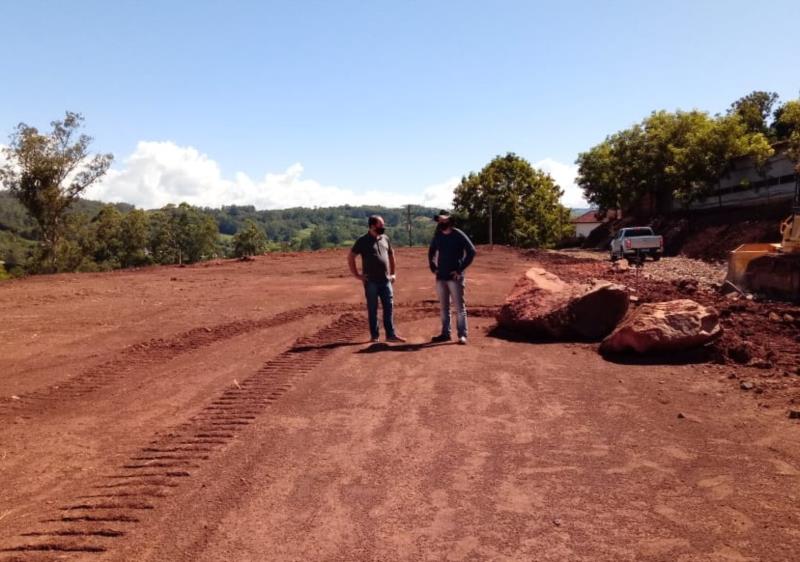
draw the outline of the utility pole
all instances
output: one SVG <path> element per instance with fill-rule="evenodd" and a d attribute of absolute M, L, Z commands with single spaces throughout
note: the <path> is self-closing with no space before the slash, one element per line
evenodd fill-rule
<path fill-rule="evenodd" d="M 408 238 L 408 243 L 409 247 L 413 246 L 412 232 L 411 213 L 411 206 L 409 203 L 406 210 L 406 223 Z"/>
<path fill-rule="evenodd" d="M 493 250 L 493 202 L 491 198 L 489 198 L 489 239 L 490 251 Z"/>

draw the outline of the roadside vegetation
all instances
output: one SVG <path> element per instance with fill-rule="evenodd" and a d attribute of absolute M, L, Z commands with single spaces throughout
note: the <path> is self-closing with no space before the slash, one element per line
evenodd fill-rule
<path fill-rule="evenodd" d="M 576 162 L 579 166 L 577 183 L 582 187 L 589 203 L 603 210 L 642 207 L 654 214 L 662 213 L 673 199 L 686 204 L 709 194 L 729 170 L 734 159 L 748 155 L 759 165 L 763 165 L 776 149 L 784 150 L 796 164 L 800 163 L 800 99 L 779 103 L 778 94 L 756 90 L 734 102 L 724 115 L 712 115 L 704 111 L 656 111 L 637 124 L 610 135 L 601 143 L 580 154 Z"/>
<path fill-rule="evenodd" d="M 375 206 L 316 209 L 293 209 L 277 211 L 257 211 L 252 207 L 225 207 L 221 209 L 202 209 L 185 204 L 168 206 L 153 210 L 140 210 L 126 204 L 110 204 L 80 199 L 65 213 L 61 238 L 56 246 L 54 267 L 42 262 L 41 241 L 36 227 L 18 200 L 7 191 L 0 191 L 0 260 L 5 262 L 5 271 L 11 276 L 57 271 L 107 271 L 119 268 L 165 264 L 187 264 L 209 259 L 253 256 L 268 251 L 302 251 L 349 246 L 365 231 L 366 219 L 373 214 L 382 214 L 387 220 L 387 231 L 396 245 L 408 246 L 407 209 L 391 209 Z M 432 234 L 434 209 L 411 206 L 411 242 L 415 245 L 427 244 Z"/>

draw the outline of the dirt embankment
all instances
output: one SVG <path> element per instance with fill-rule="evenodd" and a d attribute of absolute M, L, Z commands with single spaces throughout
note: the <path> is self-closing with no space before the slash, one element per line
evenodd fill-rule
<path fill-rule="evenodd" d="M 624 227 L 646 225 L 652 226 L 656 232 L 664 237 L 666 256 L 684 255 L 688 257 L 712 261 L 726 260 L 730 251 L 742 244 L 759 242 L 772 243 L 780 241 L 779 224 L 791 213 L 786 201 L 779 204 L 747 208 L 731 208 L 688 213 L 688 212 L 676 213 L 665 217 L 647 218 L 631 216 L 612 223 L 600 225 L 585 241 L 582 247 L 607 250 L 613 233 Z"/>

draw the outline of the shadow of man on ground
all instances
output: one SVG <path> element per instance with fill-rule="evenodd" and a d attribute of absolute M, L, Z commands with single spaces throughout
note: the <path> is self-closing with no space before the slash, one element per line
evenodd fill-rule
<path fill-rule="evenodd" d="M 434 342 L 416 343 L 409 343 L 397 345 L 390 345 L 386 343 L 374 343 L 371 345 L 355 352 L 359 354 L 388 352 L 410 352 L 419 351 L 426 348 L 432 348 L 447 345 L 451 345 L 456 343 L 455 341 L 438 343 Z"/>

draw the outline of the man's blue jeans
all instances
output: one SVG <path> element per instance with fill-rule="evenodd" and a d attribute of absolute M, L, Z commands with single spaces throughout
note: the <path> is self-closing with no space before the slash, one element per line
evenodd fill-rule
<path fill-rule="evenodd" d="M 368 317 L 370 333 L 373 339 L 379 338 L 379 331 L 377 313 L 379 298 L 383 311 L 383 323 L 386 337 L 389 338 L 396 336 L 393 321 L 393 296 L 392 283 L 388 280 L 382 282 L 367 280 L 364 284 L 367 303 Z"/>
<path fill-rule="evenodd" d="M 451 333 L 451 323 L 450 304 L 451 298 L 456 312 L 458 337 L 467 337 L 467 316 L 465 298 L 465 279 L 463 276 L 458 280 L 436 280 L 436 289 L 440 304 L 441 314 L 442 330 L 441 334 L 449 337 Z"/>

